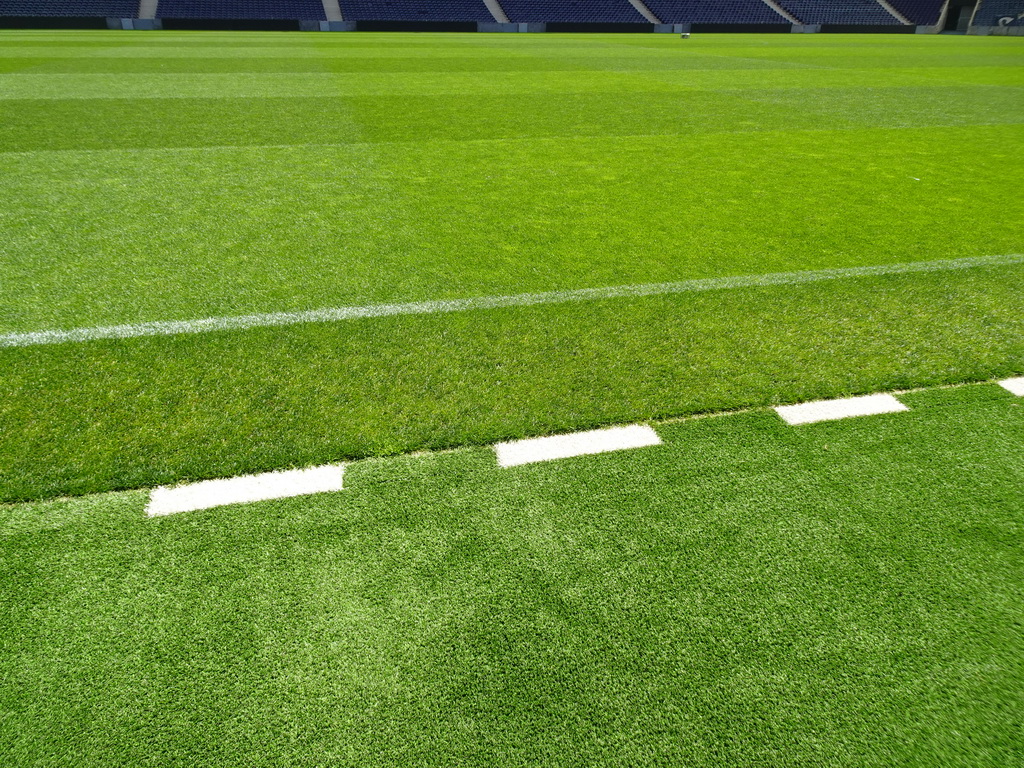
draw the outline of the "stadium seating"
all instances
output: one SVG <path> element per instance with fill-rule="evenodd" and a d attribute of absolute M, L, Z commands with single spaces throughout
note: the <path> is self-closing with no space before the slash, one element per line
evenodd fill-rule
<path fill-rule="evenodd" d="M 494 18 L 482 0 L 340 0 L 340 6 L 345 20 L 430 21 L 466 21 L 495 22 Z"/>
<path fill-rule="evenodd" d="M 232 19 L 291 20 L 305 19 L 312 20 L 325 20 L 326 16 L 321 0 L 160 0 L 158 7 L 158 16 L 162 18 L 181 19 Z"/>
<path fill-rule="evenodd" d="M 869 25 L 899 25 L 900 21 L 887 11 L 875 0 L 778 0 L 778 4 L 804 24 Z"/>
<path fill-rule="evenodd" d="M 0 0 L 0 17 L 45 16 L 135 18 L 139 9 L 139 0 Z"/>
<path fill-rule="evenodd" d="M 626 0 L 499 0 L 511 23 L 541 23 L 545 22 L 566 23 L 650 23 Z"/>
<path fill-rule="evenodd" d="M 326 20 L 322 0 L 159 0 L 158 17 L 169 19 Z M 339 0 L 344 19 L 358 21 L 495 22 L 483 0 Z M 626 0 L 498 0 L 512 23 L 644 23 L 648 21 Z M 645 0 L 649 9 L 664 24 L 784 24 L 789 21 L 762 0 Z M 777 0 L 781 6 L 802 24 L 863 25 L 896 25 L 901 23 L 875 0 Z M 134 18 L 138 14 L 139 0 L 0 0 L 0 17 L 52 16 Z M 1024 0 L 982 0 L 974 24 L 997 27 L 1000 19 L 1012 19 L 1011 25 L 1024 25 Z M 936 25 L 945 0 L 890 0 L 892 6 L 914 24 Z"/>
<path fill-rule="evenodd" d="M 974 17 L 973 25 L 978 26 L 1024 26 L 1024 18 L 1020 18 L 1024 13 L 1024 0 L 982 0 Z M 1002 25 L 999 20 L 1003 20 Z"/>
<path fill-rule="evenodd" d="M 761 0 L 646 0 L 646 5 L 662 23 L 755 24 L 781 24 L 790 22 Z"/>
<path fill-rule="evenodd" d="M 931 26 L 938 23 L 945 0 L 888 0 L 892 6 L 914 24 L 919 25 Z"/>

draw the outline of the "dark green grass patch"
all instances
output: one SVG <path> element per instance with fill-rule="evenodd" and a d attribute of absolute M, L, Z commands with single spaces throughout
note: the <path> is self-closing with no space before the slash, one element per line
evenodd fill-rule
<path fill-rule="evenodd" d="M 1019 724 L 1024 680 L 1022 519 L 1024 504 L 1024 404 L 1001 389 L 988 385 L 904 396 L 912 412 L 792 429 L 766 411 L 659 427 L 665 446 L 500 471 L 488 450 L 365 462 L 350 467 L 343 493 L 144 520 L 140 492 L 0 507 L 0 708 L 0 743 L 9 764 L 144 765 L 488 765 L 899 766 L 1002 767 L 1024 760 Z"/>
<path fill-rule="evenodd" d="M 1024 294 L 1024 269 L 1015 266 L 806 285 L 427 316 L 399 317 L 248 331 L 7 349 L 0 405 L 0 492 L 3 498 L 32 498 L 156 484 L 186 477 L 222 476 L 378 454 L 479 443 L 653 417 L 1024 373 L 1024 322 L 1018 298 Z"/>
<path fill-rule="evenodd" d="M 1024 120 L 1024 87 L 962 85 L 852 89 L 738 89 L 678 91 L 655 77 L 638 82 L 622 73 L 588 77 L 566 93 L 564 82 L 572 73 L 558 73 L 548 81 L 518 80 L 509 94 L 472 94 L 490 79 L 477 77 L 464 84 L 471 94 L 347 96 L 332 94 L 285 97 L 291 86 L 286 79 L 262 94 L 265 86 L 255 82 L 245 97 L 168 98 L 4 99 L 5 119 L 0 128 L 0 150 L 21 152 L 35 150 L 279 145 L 284 144 L 343 144 L 366 142 L 543 138 L 548 137 L 663 135 L 789 130 L 1021 124 Z M 237 87 L 214 81 L 205 89 L 207 93 Z M 111 75 L 111 87 L 101 88 L 106 95 L 117 88 L 117 79 Z M 391 119 L 397 112 L 404 115 L 401 121 Z"/>

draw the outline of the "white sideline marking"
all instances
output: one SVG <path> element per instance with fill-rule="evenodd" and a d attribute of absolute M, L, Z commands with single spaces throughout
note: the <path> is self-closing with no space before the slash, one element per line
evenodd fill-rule
<path fill-rule="evenodd" d="M 775 407 L 776 412 L 789 424 L 795 425 L 860 416 L 898 412 L 910 410 L 891 394 L 874 394 L 863 396 L 810 402 L 801 404 Z"/>
<path fill-rule="evenodd" d="M 1024 396 L 1024 377 L 1017 377 L 998 382 L 1001 386 L 1013 394 L 1019 396 Z"/>
<path fill-rule="evenodd" d="M 174 487 L 161 486 L 153 489 L 146 510 L 147 516 L 154 517 L 227 505 L 290 497 L 342 490 L 344 465 L 326 465 L 317 467 L 205 481 Z"/>
<path fill-rule="evenodd" d="M 293 325 L 305 323 L 323 323 L 398 315 L 435 314 L 472 310 L 664 295 L 670 294 L 781 285 L 794 285 L 838 279 L 967 269 L 986 266 L 1024 263 L 1024 253 L 932 261 L 909 262 L 886 265 L 774 273 L 690 280 L 678 282 L 643 284 L 472 298 L 384 304 L 208 318 L 178 321 L 158 321 L 108 326 L 74 328 L 0 334 L 0 348 L 151 336 L 175 335 Z"/>
<path fill-rule="evenodd" d="M 506 442 L 494 445 L 499 467 L 510 467 L 524 464 L 627 449 L 660 445 L 661 440 L 653 428 L 646 425 L 627 426 Z"/>

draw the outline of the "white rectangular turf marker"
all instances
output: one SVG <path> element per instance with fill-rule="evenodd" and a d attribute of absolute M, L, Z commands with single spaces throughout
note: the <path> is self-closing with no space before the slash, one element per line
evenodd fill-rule
<path fill-rule="evenodd" d="M 495 449 L 499 466 L 508 467 L 537 462 L 657 445 L 661 444 L 660 438 L 652 427 L 645 425 L 628 426 L 594 430 L 569 434 L 527 439 L 496 444 Z"/>
<path fill-rule="evenodd" d="M 1017 377 L 998 382 L 1001 386 L 1013 394 L 1019 396 L 1024 396 L 1024 377 Z"/>
<path fill-rule="evenodd" d="M 316 467 L 205 481 L 173 487 L 157 487 L 152 492 L 145 513 L 150 517 L 163 516 L 188 511 L 194 511 L 219 506 L 283 498 L 342 490 L 343 484 L 344 465 L 326 465 Z"/>
<path fill-rule="evenodd" d="M 890 394 L 876 394 L 856 397 L 817 401 L 794 405 L 774 407 L 776 411 L 789 425 L 795 425 L 860 416 L 890 413 L 910 410 L 906 406 Z"/>

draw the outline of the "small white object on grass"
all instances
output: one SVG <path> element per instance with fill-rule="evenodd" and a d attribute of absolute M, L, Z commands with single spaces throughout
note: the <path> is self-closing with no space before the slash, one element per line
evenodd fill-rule
<path fill-rule="evenodd" d="M 865 396 L 817 401 L 794 405 L 774 407 L 776 411 L 789 425 L 795 425 L 860 416 L 882 414 L 910 410 L 892 395 L 886 394 L 875 394 Z"/>
<path fill-rule="evenodd" d="M 1001 386 L 1013 394 L 1019 396 L 1024 396 L 1024 377 L 1017 377 L 998 382 Z"/>
<path fill-rule="evenodd" d="M 650 446 L 660 445 L 661 441 L 654 429 L 646 425 L 634 425 L 619 427 L 500 443 L 494 446 L 499 466 L 508 467 L 537 462 Z"/>
<path fill-rule="evenodd" d="M 147 516 L 154 517 L 227 505 L 291 497 L 343 490 L 344 465 L 326 465 L 316 467 L 205 481 L 180 486 L 155 488 L 152 492 L 146 510 Z"/>

